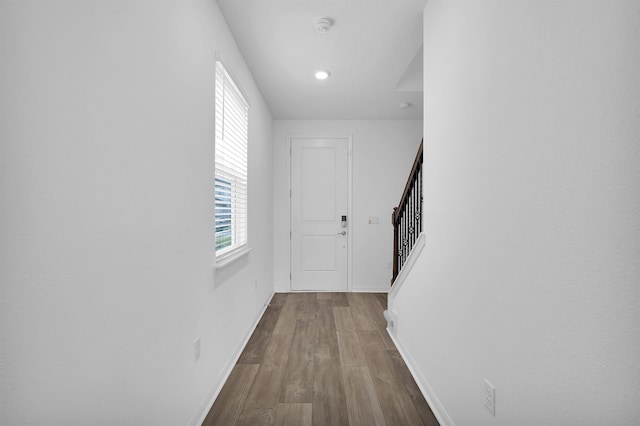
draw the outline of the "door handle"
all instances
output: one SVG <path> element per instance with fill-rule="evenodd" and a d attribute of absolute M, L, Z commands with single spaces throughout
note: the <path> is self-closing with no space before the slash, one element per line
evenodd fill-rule
<path fill-rule="evenodd" d="M 341 231 L 343 232 L 338 232 L 337 235 L 346 235 L 346 231 Z"/>

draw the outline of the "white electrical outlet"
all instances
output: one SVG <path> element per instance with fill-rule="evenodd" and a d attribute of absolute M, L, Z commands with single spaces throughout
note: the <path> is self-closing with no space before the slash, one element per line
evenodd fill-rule
<path fill-rule="evenodd" d="M 201 349 L 201 340 L 199 336 L 198 338 L 194 340 L 193 346 L 194 350 L 194 363 L 198 361 L 200 357 Z"/>
<path fill-rule="evenodd" d="M 495 387 L 486 379 L 484 379 L 484 385 L 485 401 L 484 405 L 491 414 L 495 416 Z"/>

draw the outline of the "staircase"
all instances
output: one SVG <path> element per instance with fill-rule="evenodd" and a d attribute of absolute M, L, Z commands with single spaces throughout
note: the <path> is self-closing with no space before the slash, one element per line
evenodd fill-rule
<path fill-rule="evenodd" d="M 393 273 L 391 283 L 392 286 L 396 280 L 414 247 L 422 230 L 422 181 L 423 147 L 424 142 L 422 139 L 408 179 L 398 206 L 394 208 L 392 216 L 392 223 L 394 228 L 393 261 Z"/>

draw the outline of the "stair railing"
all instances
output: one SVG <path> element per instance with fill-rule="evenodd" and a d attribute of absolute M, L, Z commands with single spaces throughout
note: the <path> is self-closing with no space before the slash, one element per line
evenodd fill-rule
<path fill-rule="evenodd" d="M 392 285 L 400 272 L 422 230 L 422 176 L 423 154 L 423 140 L 420 145 L 398 207 L 393 208 L 392 221 L 394 229 L 393 268 Z"/>

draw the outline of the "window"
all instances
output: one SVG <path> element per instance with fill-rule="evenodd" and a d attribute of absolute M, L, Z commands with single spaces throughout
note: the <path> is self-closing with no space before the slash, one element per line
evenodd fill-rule
<path fill-rule="evenodd" d="M 242 251 L 247 248 L 247 161 L 248 105 L 244 97 L 221 62 L 216 61 L 215 93 L 215 244 L 216 260 Z"/>

